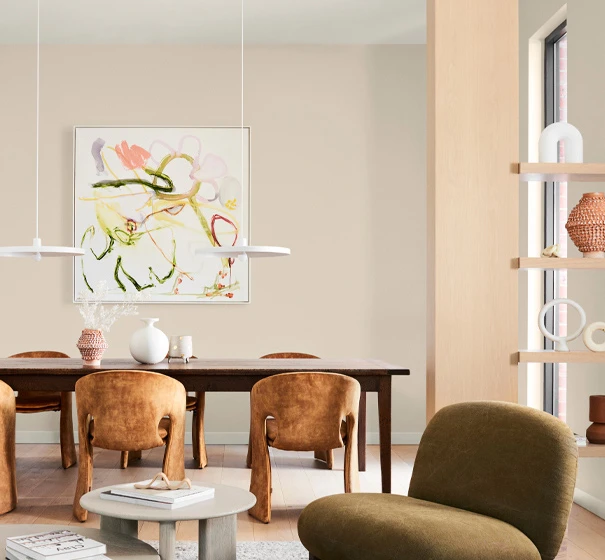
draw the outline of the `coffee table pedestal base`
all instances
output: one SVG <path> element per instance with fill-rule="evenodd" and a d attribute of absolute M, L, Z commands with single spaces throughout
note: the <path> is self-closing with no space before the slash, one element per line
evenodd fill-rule
<path fill-rule="evenodd" d="M 237 515 L 231 515 L 229 516 L 200 520 L 198 532 L 199 536 L 199 560 L 236 560 L 236 544 L 237 522 Z"/>
<path fill-rule="evenodd" d="M 102 515 L 101 514 L 100 523 L 100 529 L 103 531 L 109 531 L 127 535 L 134 538 L 138 538 L 138 521 L 136 520 L 123 519 Z"/>

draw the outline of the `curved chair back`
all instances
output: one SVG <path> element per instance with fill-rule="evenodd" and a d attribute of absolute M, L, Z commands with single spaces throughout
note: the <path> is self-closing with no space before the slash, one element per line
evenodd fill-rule
<path fill-rule="evenodd" d="M 516 527 L 532 540 L 544 560 L 554 559 L 560 548 L 572 504 L 577 470 L 578 450 L 573 434 L 563 422 L 546 413 L 516 404 L 499 402 L 473 402 L 448 406 L 439 411 L 429 423 L 422 437 L 415 462 L 408 496 L 458 508 L 496 518 Z"/>
<path fill-rule="evenodd" d="M 62 352 L 54 351 L 29 351 L 11 355 L 9 358 L 13 358 L 17 359 L 22 358 L 33 358 L 37 359 L 52 358 L 69 358 L 70 356 Z M 18 391 L 19 397 L 24 398 L 37 396 L 42 393 L 39 391 Z M 58 394 L 58 392 L 44 392 L 50 394 Z"/>
<path fill-rule="evenodd" d="M 319 357 L 311 354 L 302 353 L 294 352 L 280 352 L 268 354 L 261 356 L 261 359 L 319 359 Z"/>
<path fill-rule="evenodd" d="M 311 451 L 319 449 L 332 449 L 344 446 L 341 431 L 342 422 L 350 418 L 356 418 L 359 406 L 360 386 L 357 380 L 340 374 L 316 372 L 278 374 L 264 379 L 255 384 L 252 390 L 251 401 L 253 425 L 264 422 L 268 417 L 274 417 L 277 425 L 277 434 L 272 444 L 273 447 L 299 451 Z"/>
<path fill-rule="evenodd" d="M 163 446 L 163 440 L 159 430 L 159 424 L 163 417 L 168 416 L 172 423 L 183 428 L 186 403 L 186 393 L 183 385 L 178 381 L 160 374 L 144 371 L 134 371 L 115 371 L 94 373 L 80 379 L 76 383 L 76 398 L 81 434 L 91 434 L 88 428 L 91 420 L 95 420 L 91 445 L 107 449 L 120 450 L 140 450 Z M 174 437 L 185 437 L 180 435 Z"/>

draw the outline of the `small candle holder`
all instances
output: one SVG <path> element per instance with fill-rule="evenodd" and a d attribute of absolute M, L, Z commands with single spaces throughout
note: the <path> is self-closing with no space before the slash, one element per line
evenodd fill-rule
<path fill-rule="evenodd" d="M 184 363 L 188 363 L 190 358 L 193 356 L 192 345 L 192 336 L 186 335 L 174 335 L 170 337 L 170 344 L 168 356 L 168 362 L 170 363 L 171 359 L 176 358 L 181 358 Z"/>

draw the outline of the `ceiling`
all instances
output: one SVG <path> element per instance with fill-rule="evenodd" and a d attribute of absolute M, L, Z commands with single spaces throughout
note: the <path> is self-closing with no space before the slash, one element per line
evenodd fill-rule
<path fill-rule="evenodd" d="M 41 0 L 41 36 L 43 44 L 235 44 L 240 42 L 241 0 Z M 426 0 L 244 0 L 246 44 L 413 44 L 426 42 Z M 36 32 L 36 0 L 0 0 L 0 44 L 25 44 L 35 42 Z"/>

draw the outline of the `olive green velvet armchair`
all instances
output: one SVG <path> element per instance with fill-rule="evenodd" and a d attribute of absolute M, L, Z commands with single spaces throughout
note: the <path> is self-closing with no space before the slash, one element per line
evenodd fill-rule
<path fill-rule="evenodd" d="M 496 402 L 476 402 L 452 405 L 439 411 L 429 424 L 421 440 L 413 471 L 408 497 L 383 494 L 353 494 L 329 496 L 309 504 L 302 512 L 298 525 L 300 540 L 315 560 L 554 560 L 562 543 L 572 503 L 577 469 L 578 451 L 573 434 L 563 422 L 545 413 L 515 404 Z"/>

